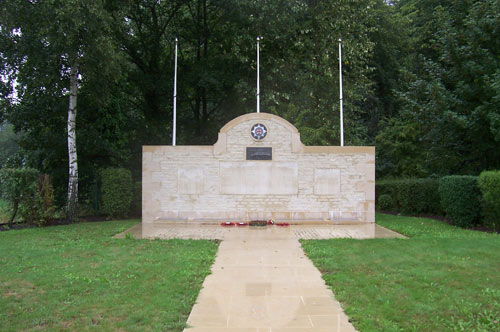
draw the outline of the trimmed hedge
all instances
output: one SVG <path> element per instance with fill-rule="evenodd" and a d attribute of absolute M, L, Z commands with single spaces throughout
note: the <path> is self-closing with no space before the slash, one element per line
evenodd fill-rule
<path fill-rule="evenodd" d="M 141 216 L 142 212 L 142 182 L 137 180 L 134 184 L 133 191 L 133 197 L 131 207 L 131 215 L 135 217 L 140 216 Z"/>
<path fill-rule="evenodd" d="M 422 179 L 410 179 L 388 180 L 377 182 L 376 187 L 377 202 L 379 202 L 379 208 L 381 208 L 379 198 L 383 195 L 388 195 L 392 198 L 393 204 L 391 211 L 407 214 L 422 214 L 443 215 L 443 210 L 440 203 L 440 198 L 438 190 L 439 186 L 439 179 L 427 178 Z"/>
<path fill-rule="evenodd" d="M 393 200 L 391 196 L 387 194 L 383 194 L 379 196 L 377 201 L 378 203 L 378 209 L 382 210 L 383 211 L 391 211 L 393 208 Z"/>
<path fill-rule="evenodd" d="M 478 178 L 475 176 L 465 176 L 453 175 L 441 178 L 439 184 L 439 192 L 442 205 L 447 217 L 451 220 L 453 224 L 462 227 L 469 227 L 479 223 L 481 214 L 480 201 L 480 193 L 478 185 Z"/>
<path fill-rule="evenodd" d="M 429 214 L 434 215 L 446 215 L 455 226 L 468 227 L 482 223 L 481 217 L 484 216 L 484 224 L 493 230 L 500 231 L 500 171 L 484 171 L 479 177 L 454 175 L 441 178 L 384 180 L 376 182 L 376 195 L 377 209 L 384 211 L 391 211 L 404 214 L 415 215 Z"/>
<path fill-rule="evenodd" d="M 132 198 L 132 176 L 129 170 L 122 168 L 109 168 L 100 170 L 102 201 L 102 212 L 109 217 L 113 218 L 118 217 L 125 217 L 129 214 Z"/>
<path fill-rule="evenodd" d="M 500 230 L 500 171 L 485 171 L 480 174 L 478 181 L 479 188 L 482 194 L 482 209 L 484 216 L 484 223 L 488 226 L 495 230 Z"/>

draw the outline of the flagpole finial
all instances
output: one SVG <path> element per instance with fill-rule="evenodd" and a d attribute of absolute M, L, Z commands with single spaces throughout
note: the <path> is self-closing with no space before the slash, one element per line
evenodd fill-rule
<path fill-rule="evenodd" d="M 340 37 L 338 40 L 341 44 L 342 40 Z"/>
<path fill-rule="evenodd" d="M 176 36 L 175 40 L 176 44 L 178 42 L 178 38 Z"/>

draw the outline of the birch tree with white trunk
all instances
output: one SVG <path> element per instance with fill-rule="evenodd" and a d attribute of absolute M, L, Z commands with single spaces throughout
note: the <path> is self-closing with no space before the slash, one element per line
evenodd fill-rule
<path fill-rule="evenodd" d="M 70 75 L 70 88 L 69 103 L 67 123 L 67 136 L 68 150 L 69 172 L 68 184 L 67 203 L 67 220 L 71 222 L 78 219 L 78 161 L 76 139 L 76 128 L 77 106 L 78 82 L 78 61 L 76 55 L 71 64 Z"/>
<path fill-rule="evenodd" d="M 0 64 L 0 74 L 8 79 L 11 88 L 17 91 L 17 102 L 7 110 L 8 117 L 18 130 L 39 135 L 40 144 L 50 151 L 49 157 L 41 157 L 36 166 L 42 168 L 52 163 L 48 159 L 67 146 L 68 170 L 66 212 L 67 221 L 72 222 L 78 219 L 78 184 L 79 180 L 77 146 L 77 98 L 79 94 L 83 96 L 91 90 L 100 96 L 99 101 L 104 100 L 111 90 L 106 90 L 108 86 L 112 86 L 120 73 L 120 52 L 112 37 L 112 15 L 122 17 L 119 12 L 122 7 L 119 1 L 89 0 L 64 0 L 25 1 L 5 0 L 0 11 L 0 60 L 5 63 Z M 57 137 L 57 142 L 47 140 L 43 141 L 43 135 L 48 132 L 52 137 Z M 102 103 L 94 103 L 93 108 L 101 107 Z M 57 163 L 63 158 L 59 157 Z"/>

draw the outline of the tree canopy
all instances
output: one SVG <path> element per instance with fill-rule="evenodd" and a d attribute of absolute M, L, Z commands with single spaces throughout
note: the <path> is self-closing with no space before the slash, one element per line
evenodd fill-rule
<path fill-rule="evenodd" d="M 142 144 L 167 144 L 171 141 L 174 39 L 179 38 L 178 127 L 177 144 L 214 144 L 220 127 L 236 116 L 255 111 L 256 75 L 255 39 L 261 35 L 261 110 L 284 117 L 299 128 L 304 143 L 312 145 L 339 145 L 338 38 L 343 40 L 344 109 L 346 145 L 377 145 L 377 176 L 383 177 L 473 174 L 500 166 L 500 3 L 495 0 L 398 0 L 291 0 L 173 0 L 23 1 L 5 0 L 0 11 L 0 121 L 12 124 L 26 163 L 53 176 L 59 205 L 64 202 L 68 179 L 67 122 L 71 61 L 78 58 L 78 111 L 76 136 L 82 200 L 89 199 L 98 168 L 117 166 L 131 169 L 135 178 L 140 179 Z"/>

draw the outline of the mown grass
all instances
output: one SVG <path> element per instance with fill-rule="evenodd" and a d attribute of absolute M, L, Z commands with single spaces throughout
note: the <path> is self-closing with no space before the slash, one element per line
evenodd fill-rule
<path fill-rule="evenodd" d="M 435 220 L 389 215 L 377 215 L 377 223 L 406 235 L 411 239 L 386 239 L 358 240 L 346 239 L 301 241 L 306 253 L 322 273 L 326 282 L 331 288 L 355 326 L 360 332 L 380 331 L 500 331 L 500 235 L 460 229 Z"/>
<path fill-rule="evenodd" d="M 205 277 L 209 272 L 217 250 L 217 243 L 212 241 L 112 239 L 113 235 L 130 227 L 140 221 L 133 220 L 76 224 L 63 226 L 0 232 L 0 331 L 33 331 L 38 330 L 61 331 L 182 331 L 190 311 Z"/>

